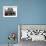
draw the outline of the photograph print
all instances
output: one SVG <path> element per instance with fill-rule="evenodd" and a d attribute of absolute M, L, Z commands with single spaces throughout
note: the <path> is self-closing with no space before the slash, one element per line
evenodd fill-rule
<path fill-rule="evenodd" d="M 3 6 L 3 17 L 17 17 L 17 6 Z"/>

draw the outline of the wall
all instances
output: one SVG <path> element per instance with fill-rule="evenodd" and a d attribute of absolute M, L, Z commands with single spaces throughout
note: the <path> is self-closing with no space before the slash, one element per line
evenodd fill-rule
<path fill-rule="evenodd" d="M 15 32 L 16 32 L 16 35 L 18 31 L 17 28 L 17 24 L 46 24 L 46 0 L 0 0 L 0 44 L 7 44 L 8 42 L 7 35 L 8 37 L 9 32 L 12 32 L 10 31 Z M 15 5 L 19 6 L 18 7 L 18 11 L 17 9 L 18 13 L 17 12 L 18 17 L 16 18 L 4 18 L 3 15 L 3 6 L 6 5 L 12 5 L 10 6 Z M 17 44 L 17 39 L 16 42 Z"/>

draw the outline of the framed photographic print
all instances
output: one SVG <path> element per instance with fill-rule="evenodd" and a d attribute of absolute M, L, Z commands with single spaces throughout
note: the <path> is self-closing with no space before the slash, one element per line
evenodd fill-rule
<path fill-rule="evenodd" d="M 17 17 L 17 6 L 3 6 L 3 17 Z"/>
<path fill-rule="evenodd" d="M 42 24 L 44 25 L 40 24 L 42 25 L 36 24 L 19 24 L 18 27 L 18 41 L 21 42 L 19 41 L 24 40 L 28 41 L 26 40 L 37 41 L 46 41 L 46 25 Z"/>

